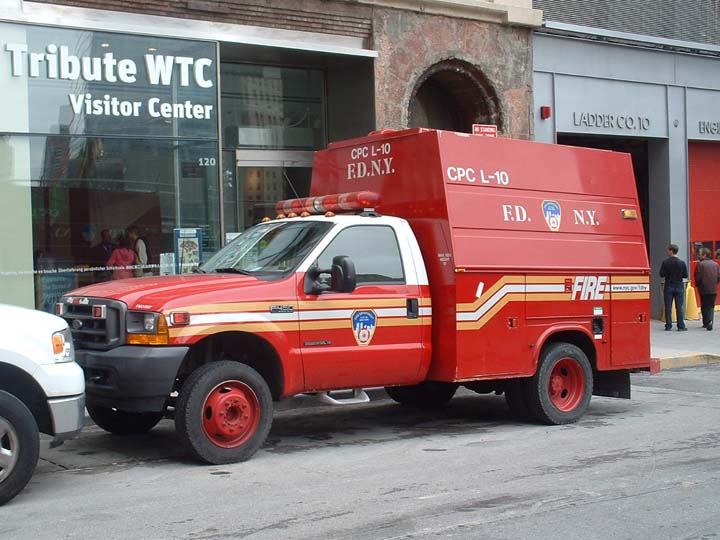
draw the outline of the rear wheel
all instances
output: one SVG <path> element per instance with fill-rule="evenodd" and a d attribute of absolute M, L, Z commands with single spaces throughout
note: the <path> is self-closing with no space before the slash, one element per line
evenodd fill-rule
<path fill-rule="evenodd" d="M 537 372 L 529 382 L 528 404 L 533 415 L 539 421 L 549 424 L 565 424 L 575 422 L 586 412 L 591 398 L 593 386 L 593 377 L 591 365 L 587 357 L 581 349 L 574 345 L 566 343 L 556 343 L 548 346 L 542 354 Z"/>
<path fill-rule="evenodd" d="M 273 417 L 273 405 L 271 393 L 266 382 L 258 372 L 246 365 L 230 361 L 208 363 L 194 371 L 182 385 L 176 405 L 175 418 L 176 428 L 197 458 L 208 463 L 215 464 L 238 462 L 249 459 L 264 443 L 270 430 Z"/>
<path fill-rule="evenodd" d="M 115 408 L 87 405 L 87 409 L 90 416 L 97 425 L 104 430 L 117 435 L 128 435 L 145 433 L 153 428 L 164 417 L 163 413 L 136 413 L 117 410 Z"/>
<path fill-rule="evenodd" d="M 4 391 L 0 391 L 0 506 L 10 500 L 24 488 L 30 479 L 37 464 L 39 453 L 39 436 L 37 424 L 32 414 L 24 404 L 14 396 Z"/>
<path fill-rule="evenodd" d="M 424 381 L 415 385 L 387 387 L 385 389 L 389 396 L 397 402 L 406 405 L 421 408 L 436 408 L 441 407 L 448 403 L 455 393 L 458 386 L 457 384 L 432 381 Z"/>

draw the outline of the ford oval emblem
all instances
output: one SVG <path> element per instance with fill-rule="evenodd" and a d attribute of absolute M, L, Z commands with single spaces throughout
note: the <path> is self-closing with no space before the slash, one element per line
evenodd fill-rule
<path fill-rule="evenodd" d="M 81 320 L 77 319 L 76 319 L 72 321 L 71 325 L 74 330 L 79 330 L 83 327 L 83 323 Z"/>

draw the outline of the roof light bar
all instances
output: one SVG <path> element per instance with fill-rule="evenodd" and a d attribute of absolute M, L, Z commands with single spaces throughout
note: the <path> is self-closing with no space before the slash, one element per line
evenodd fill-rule
<path fill-rule="evenodd" d="M 285 200 L 278 202 L 276 206 L 276 212 L 279 214 L 287 214 L 290 218 L 290 214 L 300 215 L 305 212 L 310 214 L 319 215 L 329 212 L 337 213 L 350 212 L 367 209 L 375 208 L 379 202 L 379 194 L 369 191 L 360 191 L 347 193 Z"/>

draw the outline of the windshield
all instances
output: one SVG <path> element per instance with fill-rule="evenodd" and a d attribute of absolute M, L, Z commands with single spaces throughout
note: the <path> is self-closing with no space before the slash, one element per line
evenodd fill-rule
<path fill-rule="evenodd" d="M 294 270 L 332 226 L 331 222 L 311 221 L 287 221 L 283 222 L 270 222 L 257 225 L 248 229 L 226 246 L 200 267 L 200 272 L 233 273 L 252 275 L 256 277 L 270 277 L 280 278 Z"/>

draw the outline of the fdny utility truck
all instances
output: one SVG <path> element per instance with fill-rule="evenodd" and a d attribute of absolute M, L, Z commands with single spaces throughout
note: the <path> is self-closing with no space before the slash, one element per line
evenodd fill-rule
<path fill-rule="evenodd" d="M 315 393 L 331 403 L 354 403 L 368 400 L 363 388 L 384 386 L 392 400 L 412 406 L 435 407 L 448 403 L 460 385 L 481 393 L 504 393 L 513 413 L 548 424 L 574 423 L 587 409 L 592 394 L 630 398 L 630 371 L 650 369 L 649 322 L 649 268 L 630 155 L 619 153 L 423 129 L 376 132 L 367 137 L 333 144 L 315 155 L 310 197 L 277 203 L 278 218 L 251 227 L 190 275 L 138 278 L 88 286 L 63 297 L 57 308 L 73 329 L 78 361 L 85 371 L 88 412 L 99 426 L 114 433 L 149 431 L 163 416 L 173 416 L 177 430 L 198 459 L 215 464 L 246 460 L 261 447 L 271 427 L 274 401 L 300 393 Z"/>

